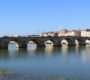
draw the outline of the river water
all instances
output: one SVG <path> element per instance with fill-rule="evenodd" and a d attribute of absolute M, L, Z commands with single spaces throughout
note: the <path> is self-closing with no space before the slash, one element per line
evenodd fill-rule
<path fill-rule="evenodd" d="M 8 49 L 0 49 L 0 70 L 7 70 L 20 73 L 31 74 L 39 74 L 55 76 L 59 76 L 72 79 L 89 80 L 90 80 L 90 46 L 72 46 L 68 47 L 68 46 L 57 47 L 53 47 L 49 45 L 45 48 L 38 48 L 34 45 L 28 45 L 28 48 L 26 49 L 16 49 L 15 46 L 16 45 L 10 44 Z"/>

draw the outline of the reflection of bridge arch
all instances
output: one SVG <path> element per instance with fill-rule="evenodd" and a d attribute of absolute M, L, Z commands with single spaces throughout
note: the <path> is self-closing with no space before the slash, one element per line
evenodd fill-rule
<path fill-rule="evenodd" d="M 65 38 L 61 40 L 61 45 L 68 45 L 66 46 L 71 45 L 75 45 L 75 44 L 74 40 L 73 40 L 69 38 Z"/>
<path fill-rule="evenodd" d="M 64 45 L 61 47 L 61 49 L 63 56 L 66 56 L 68 52 L 68 46 Z"/>

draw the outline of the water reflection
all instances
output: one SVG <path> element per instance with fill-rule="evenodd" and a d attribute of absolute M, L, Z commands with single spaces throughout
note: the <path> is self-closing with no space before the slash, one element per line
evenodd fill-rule
<path fill-rule="evenodd" d="M 37 50 L 37 46 L 34 44 L 28 44 L 28 49 L 27 47 L 28 53 L 28 54 L 33 56 L 33 54 L 34 56 Z"/>
<path fill-rule="evenodd" d="M 78 56 L 79 52 L 79 47 L 80 49 L 79 45 L 76 45 L 75 48 L 76 55 Z"/>
<path fill-rule="evenodd" d="M 61 47 L 61 49 L 63 56 L 67 56 L 68 52 L 68 46 L 64 45 Z"/>
<path fill-rule="evenodd" d="M 62 57 L 67 57 L 67 56 L 71 55 L 79 57 L 77 56 L 81 56 L 83 60 L 90 59 L 90 45 L 82 46 L 73 46 L 69 47 L 64 45 L 61 47 L 55 47 L 48 45 L 44 48 L 39 48 L 34 45 L 28 45 L 28 48 L 26 49 L 19 49 L 18 47 L 18 49 L 14 47 L 16 46 L 11 44 L 9 47 L 9 49 L 0 49 L 0 59 L 4 59 L 17 58 L 24 58 L 22 57 L 26 58 L 24 57 L 40 56 L 44 56 L 42 57 L 49 56 L 53 56 L 58 55 Z M 62 53 L 62 56 L 61 55 Z"/>
<path fill-rule="evenodd" d="M 46 45 L 45 50 L 45 52 L 47 56 L 51 56 L 53 52 L 53 46 L 51 45 Z"/>
<path fill-rule="evenodd" d="M 85 62 L 88 60 L 90 60 L 90 45 L 85 45 L 87 46 L 82 49 L 82 55 L 81 53 L 82 59 L 82 61 Z"/>
<path fill-rule="evenodd" d="M 90 57 L 90 45 L 86 45 L 86 52 Z"/>

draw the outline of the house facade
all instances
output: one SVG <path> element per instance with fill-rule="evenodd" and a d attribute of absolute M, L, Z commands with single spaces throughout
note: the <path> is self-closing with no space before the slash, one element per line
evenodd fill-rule
<path fill-rule="evenodd" d="M 58 36 L 80 36 L 81 34 L 81 32 L 79 31 L 72 31 L 64 32 L 66 31 L 63 31 L 59 32 Z"/>
<path fill-rule="evenodd" d="M 88 29 L 86 30 L 82 30 L 81 32 L 81 36 L 84 37 L 90 37 L 90 30 Z"/>

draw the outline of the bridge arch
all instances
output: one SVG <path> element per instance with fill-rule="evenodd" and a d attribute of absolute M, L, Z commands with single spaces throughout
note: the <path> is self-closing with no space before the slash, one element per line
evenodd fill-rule
<path fill-rule="evenodd" d="M 32 40 L 29 40 L 27 43 L 27 49 L 28 51 L 32 51 L 32 52 L 36 50 L 37 48 L 37 43 Z"/>
<path fill-rule="evenodd" d="M 64 45 L 68 46 L 69 45 L 75 45 L 75 43 L 73 39 L 69 38 L 63 38 L 61 41 L 61 45 L 63 46 Z"/>
<path fill-rule="evenodd" d="M 86 45 L 90 45 L 90 40 L 86 39 L 88 40 L 85 40 Z"/>
<path fill-rule="evenodd" d="M 67 45 L 67 47 L 69 43 L 68 42 L 66 39 L 64 39 L 61 41 L 61 45 Z"/>
<path fill-rule="evenodd" d="M 13 40 L 8 41 L 8 46 L 11 42 L 12 43 L 16 45 L 16 48 L 27 48 L 27 42 L 25 40 L 19 39 L 11 39 Z"/>
<path fill-rule="evenodd" d="M 31 40 L 27 42 L 29 43 L 27 44 L 36 44 L 37 46 L 37 43 L 35 41 Z"/>
<path fill-rule="evenodd" d="M 8 47 L 10 43 L 11 44 L 15 44 L 16 48 L 19 48 L 20 46 L 21 45 L 17 42 L 13 40 L 8 42 Z"/>
<path fill-rule="evenodd" d="M 45 46 L 49 45 L 54 46 L 54 42 L 51 40 L 46 40 L 44 43 Z"/>
<path fill-rule="evenodd" d="M 30 44 L 34 44 L 38 47 L 44 47 L 45 45 L 44 46 L 44 41 L 40 39 L 33 39 L 31 40 L 30 40 L 26 43 Z"/>
<path fill-rule="evenodd" d="M 30 41 L 29 40 L 27 44 L 28 46 L 31 45 L 37 47 L 37 43 L 35 41 L 31 40 Z"/>

